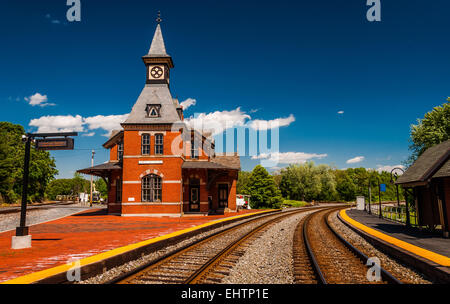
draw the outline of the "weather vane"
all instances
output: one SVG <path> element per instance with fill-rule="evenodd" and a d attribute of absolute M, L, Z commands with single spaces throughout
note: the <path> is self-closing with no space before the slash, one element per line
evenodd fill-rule
<path fill-rule="evenodd" d="M 159 10 L 157 16 L 156 21 L 158 24 L 162 21 L 161 16 L 161 14 Z"/>

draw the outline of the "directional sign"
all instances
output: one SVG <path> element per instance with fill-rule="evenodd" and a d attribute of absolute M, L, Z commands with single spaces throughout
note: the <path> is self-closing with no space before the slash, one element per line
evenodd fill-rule
<path fill-rule="evenodd" d="M 386 184 L 380 184 L 380 191 L 382 192 L 386 192 Z"/>
<path fill-rule="evenodd" d="M 73 150 L 74 146 L 74 139 L 72 138 L 46 138 L 42 139 L 36 139 L 35 148 L 41 150 Z"/>

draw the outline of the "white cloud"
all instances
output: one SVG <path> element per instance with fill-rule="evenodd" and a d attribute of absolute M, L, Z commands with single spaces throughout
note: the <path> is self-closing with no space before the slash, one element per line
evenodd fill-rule
<path fill-rule="evenodd" d="M 127 118 L 129 114 L 124 114 L 122 115 L 111 115 L 107 116 L 99 115 L 91 117 L 88 117 L 84 119 L 84 123 L 88 125 L 88 129 L 91 130 L 98 129 L 102 129 L 108 132 L 108 133 L 102 135 L 109 137 L 111 133 L 112 130 L 118 130 L 122 129 L 120 123 L 124 122 Z"/>
<path fill-rule="evenodd" d="M 87 137 L 91 137 L 95 135 L 95 132 L 89 132 L 91 133 L 86 133 L 82 134 L 82 136 Z"/>
<path fill-rule="evenodd" d="M 196 100 L 192 98 L 188 98 L 179 104 L 182 106 L 183 110 L 187 110 L 190 107 L 195 105 L 196 104 Z"/>
<path fill-rule="evenodd" d="M 74 116 L 70 115 L 44 116 L 36 119 L 32 119 L 29 124 L 30 126 L 38 128 L 37 132 L 41 133 L 46 132 L 87 132 L 87 130 L 103 129 L 108 132 L 102 135 L 109 137 L 112 130 L 123 129 L 119 124 L 125 121 L 129 114 L 124 114 L 122 115 L 112 115 L 106 116 L 100 115 L 84 118 L 79 115 Z M 95 132 L 91 132 L 81 135 L 83 136 L 93 136 Z"/>
<path fill-rule="evenodd" d="M 336 113 L 340 114 L 344 114 L 344 112 L 345 111 L 341 110 Z"/>
<path fill-rule="evenodd" d="M 206 114 L 207 113 L 202 113 L 198 114 L 194 117 L 187 118 L 185 121 L 191 128 L 198 130 L 212 130 L 214 135 L 219 134 L 228 129 L 239 126 L 244 126 L 246 120 L 252 118 L 244 112 L 238 107 L 237 109 L 230 111 L 218 111 Z"/>
<path fill-rule="evenodd" d="M 347 164 L 350 164 L 362 162 L 365 158 L 364 156 L 359 156 L 352 158 L 346 161 Z"/>
<path fill-rule="evenodd" d="M 228 111 L 217 111 L 210 113 L 201 113 L 197 114 L 193 117 L 185 118 L 185 122 L 192 128 L 198 130 L 211 130 L 215 136 L 228 129 L 236 127 L 249 127 L 255 130 L 260 130 L 262 131 L 290 125 L 295 119 L 294 115 L 284 118 L 278 118 L 271 120 L 251 120 L 251 117 L 239 107 L 234 110 Z"/>
<path fill-rule="evenodd" d="M 79 115 L 74 116 L 70 115 L 59 115 L 57 116 L 44 116 L 37 119 L 32 119 L 29 124 L 30 125 L 38 128 L 37 132 L 41 133 L 56 132 L 84 132 L 83 122 L 83 118 Z"/>
<path fill-rule="evenodd" d="M 279 118 L 271 120 L 254 120 L 250 122 L 250 127 L 256 130 L 259 130 L 264 131 L 270 129 L 286 126 L 290 125 L 291 123 L 295 121 L 295 117 L 292 113 L 289 117 L 283 118 Z"/>
<path fill-rule="evenodd" d="M 47 106 L 51 106 L 55 105 L 54 103 L 50 103 L 46 102 L 48 101 L 47 95 L 42 95 L 39 93 L 35 93 L 34 95 L 27 97 L 24 98 L 25 100 L 29 102 L 29 104 L 33 106 L 38 105 L 42 107 Z"/>
<path fill-rule="evenodd" d="M 377 165 L 377 169 L 375 169 L 379 172 L 385 171 L 390 173 L 392 169 L 396 168 L 400 168 L 404 170 L 405 168 L 405 166 L 401 165 L 395 165 L 391 166 L 387 165 Z M 395 173 L 396 173 L 401 176 L 402 172 L 401 170 L 396 170 Z"/>
<path fill-rule="evenodd" d="M 285 164 L 299 163 L 303 163 L 314 158 L 321 159 L 326 157 L 329 155 L 325 154 L 308 153 L 300 152 L 274 152 L 276 153 L 266 154 L 262 153 L 262 154 L 256 156 L 252 156 L 252 159 L 264 159 L 278 163 Z"/>

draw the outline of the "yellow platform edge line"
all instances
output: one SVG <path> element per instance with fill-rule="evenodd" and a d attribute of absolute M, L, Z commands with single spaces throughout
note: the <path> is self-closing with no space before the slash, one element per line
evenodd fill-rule
<path fill-rule="evenodd" d="M 36 272 L 25 275 L 9 280 L 0 283 L 1 284 L 30 284 L 35 282 L 70 270 L 75 266 L 75 262 L 79 262 L 80 267 L 94 263 L 144 246 L 177 236 L 190 232 L 219 223 L 246 217 L 257 214 L 262 214 L 279 210 L 277 209 L 271 209 L 267 210 L 251 213 L 224 218 L 174 232 L 160 236 L 136 243 L 123 246 L 76 261 Z"/>
<path fill-rule="evenodd" d="M 369 234 L 387 242 L 400 248 L 404 249 L 417 255 L 424 258 L 443 266 L 450 266 L 450 258 L 431 251 L 422 248 L 382 233 L 379 231 L 366 226 L 349 217 L 346 212 L 346 211 L 350 209 L 342 209 L 340 213 L 341 218 L 351 225 Z"/>

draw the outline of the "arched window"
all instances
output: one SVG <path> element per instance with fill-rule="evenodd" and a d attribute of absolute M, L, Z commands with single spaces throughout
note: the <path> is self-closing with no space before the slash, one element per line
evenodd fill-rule
<path fill-rule="evenodd" d="M 142 137 L 142 155 L 149 155 L 150 153 L 150 135 L 148 134 L 143 134 Z"/>
<path fill-rule="evenodd" d="M 160 177 L 156 175 L 152 174 L 145 176 L 142 179 L 141 188 L 142 186 L 142 202 L 156 202 L 161 201 L 162 197 L 162 182 Z"/>

